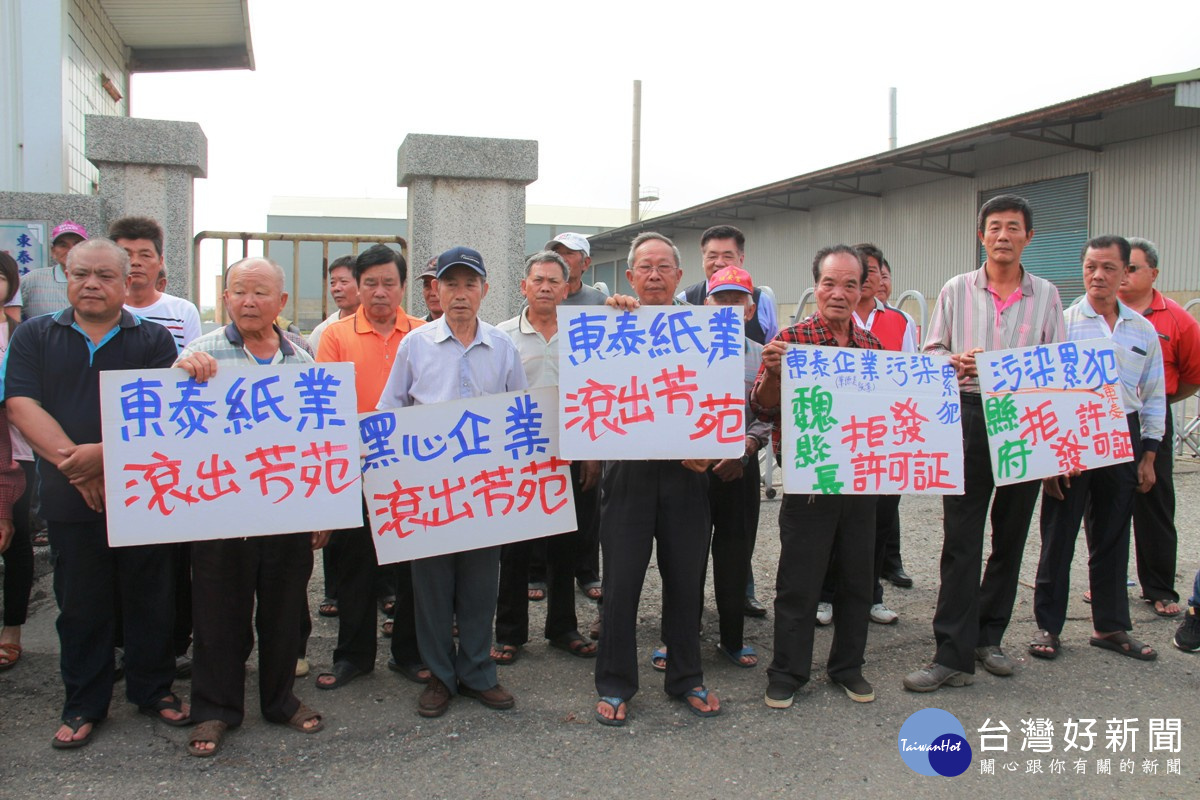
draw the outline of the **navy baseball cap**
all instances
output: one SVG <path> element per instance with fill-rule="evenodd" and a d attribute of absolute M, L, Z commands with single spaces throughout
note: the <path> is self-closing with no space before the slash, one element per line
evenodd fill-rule
<path fill-rule="evenodd" d="M 451 267 L 461 265 L 469 267 L 486 279 L 487 273 L 481 256 L 475 249 L 459 246 L 443 252 L 437 259 L 436 276 L 440 278 Z"/>

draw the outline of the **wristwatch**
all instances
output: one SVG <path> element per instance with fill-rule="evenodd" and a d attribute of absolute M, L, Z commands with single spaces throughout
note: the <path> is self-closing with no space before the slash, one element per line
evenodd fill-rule
<path fill-rule="evenodd" d="M 744 453 L 740 458 L 740 462 L 743 467 L 747 466 L 750 461 L 751 457 L 749 453 Z"/>

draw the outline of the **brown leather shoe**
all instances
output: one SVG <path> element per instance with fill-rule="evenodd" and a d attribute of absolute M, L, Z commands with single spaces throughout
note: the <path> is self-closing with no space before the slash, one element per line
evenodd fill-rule
<path fill-rule="evenodd" d="M 452 699 L 448 688 L 435 676 L 431 675 L 428 682 L 418 698 L 418 714 L 423 717 L 432 718 L 441 716 L 446 712 Z"/>
<path fill-rule="evenodd" d="M 515 704 L 514 696 L 499 684 L 484 690 L 477 690 L 460 683 L 458 692 L 463 696 L 477 699 L 487 707 L 499 710 L 511 709 Z"/>

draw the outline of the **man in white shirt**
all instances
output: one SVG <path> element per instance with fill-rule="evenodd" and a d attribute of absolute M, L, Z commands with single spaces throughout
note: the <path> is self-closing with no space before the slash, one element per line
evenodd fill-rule
<path fill-rule="evenodd" d="M 127 216 L 118 219 L 110 225 L 108 236 L 130 256 L 130 281 L 125 307 L 131 313 L 143 319 L 163 325 L 172 335 L 180 351 L 201 334 L 199 315 L 195 306 L 185 299 L 162 292 L 157 287 L 160 278 L 166 274 L 163 256 L 164 229 L 150 217 Z"/>

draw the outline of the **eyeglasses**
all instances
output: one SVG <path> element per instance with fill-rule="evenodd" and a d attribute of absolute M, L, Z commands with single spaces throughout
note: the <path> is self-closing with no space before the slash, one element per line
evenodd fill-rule
<path fill-rule="evenodd" d="M 1142 269 L 1154 269 L 1146 265 L 1128 265 L 1127 269 L 1128 269 L 1129 274 L 1133 274 Z"/>
<path fill-rule="evenodd" d="M 652 272 L 662 275 L 669 274 L 679 268 L 675 266 L 666 264 L 661 264 L 656 266 L 646 265 L 637 265 L 633 270 L 642 275 L 648 275 Z"/>

